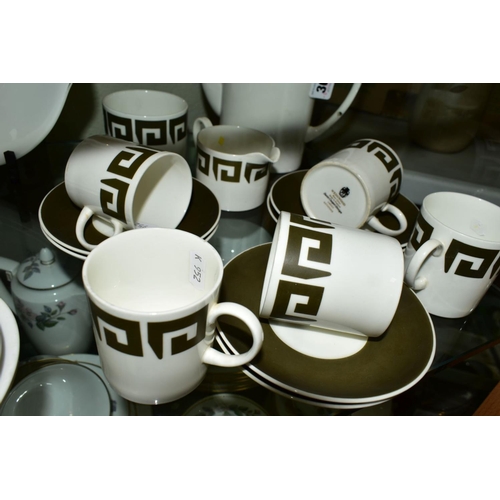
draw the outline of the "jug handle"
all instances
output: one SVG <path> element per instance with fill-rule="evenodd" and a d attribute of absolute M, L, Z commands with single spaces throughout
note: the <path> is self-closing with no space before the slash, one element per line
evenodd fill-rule
<path fill-rule="evenodd" d="M 19 262 L 13 260 L 5 257 L 0 257 L 0 270 L 6 271 L 6 276 L 9 283 L 15 276 L 16 272 L 19 265 Z M 15 306 L 11 294 L 0 279 L 0 296 L 13 312 L 15 313 Z"/>
<path fill-rule="evenodd" d="M 317 126 L 309 126 L 306 133 L 305 142 L 309 142 L 314 139 L 318 137 L 324 133 L 340 119 L 347 110 L 353 101 L 357 94 L 361 86 L 361 83 L 353 83 L 351 88 L 349 92 L 344 100 L 335 112 L 326 121 L 321 124 Z"/>

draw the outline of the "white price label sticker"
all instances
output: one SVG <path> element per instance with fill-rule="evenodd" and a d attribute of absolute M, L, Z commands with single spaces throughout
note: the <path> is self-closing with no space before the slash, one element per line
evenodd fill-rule
<path fill-rule="evenodd" d="M 203 259 L 201 255 L 194 251 L 190 251 L 190 261 L 189 278 L 192 285 L 199 289 L 204 289 L 205 275 L 205 268 Z"/>
<path fill-rule="evenodd" d="M 309 94 L 311 98 L 318 99 L 328 100 L 331 96 L 334 88 L 334 83 L 312 83 L 311 86 L 310 92 Z"/>

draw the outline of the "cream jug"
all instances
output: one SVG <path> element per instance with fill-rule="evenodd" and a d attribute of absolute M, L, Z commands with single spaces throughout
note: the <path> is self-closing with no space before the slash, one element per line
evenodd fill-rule
<path fill-rule="evenodd" d="M 259 130 L 272 136 L 281 152 L 280 158 L 272 167 L 272 173 L 284 173 L 294 171 L 300 167 L 305 143 L 317 138 L 333 126 L 341 117 L 351 104 L 362 84 L 353 84 L 347 96 L 334 114 L 321 124 L 314 127 L 310 125 L 315 99 L 310 96 L 312 85 L 307 83 L 202 83 L 202 87 L 209 103 L 215 113 L 220 115 L 220 125 L 238 125 Z"/>

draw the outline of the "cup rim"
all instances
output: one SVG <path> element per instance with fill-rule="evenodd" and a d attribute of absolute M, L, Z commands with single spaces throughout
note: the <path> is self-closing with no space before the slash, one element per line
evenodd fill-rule
<path fill-rule="evenodd" d="M 477 234 L 467 233 L 453 226 L 447 221 L 443 221 L 443 218 L 436 214 L 436 208 L 432 206 L 436 199 L 442 200 L 438 202 L 443 206 L 449 207 L 450 201 L 456 202 L 456 200 L 467 200 L 468 203 L 472 203 L 477 206 L 481 204 L 489 210 L 497 211 L 500 219 L 500 207 L 493 203 L 473 195 L 449 191 L 441 191 L 429 194 L 422 200 L 422 207 L 434 220 L 454 233 L 459 234 L 467 238 L 498 246 L 500 243 L 500 231 L 497 239 L 484 238 Z"/>
<path fill-rule="evenodd" d="M 105 95 L 102 100 L 102 104 L 106 111 L 123 116 L 146 120 L 155 118 L 156 119 L 164 117 L 171 117 L 184 114 L 188 109 L 188 102 L 179 96 L 171 93 L 153 89 L 124 89 Z M 136 106 L 139 99 L 146 100 L 157 100 L 152 112 L 145 113 L 140 112 Z M 121 99 L 127 97 L 134 97 L 134 103 L 124 103 L 125 105 L 119 105 Z M 173 109 L 165 111 L 163 106 L 169 106 L 173 104 Z M 163 112 L 153 111 L 160 108 L 161 104 Z"/>
<path fill-rule="evenodd" d="M 235 125 L 215 125 L 213 126 L 204 128 L 198 133 L 197 140 L 197 146 L 200 147 L 207 152 L 213 151 L 219 154 L 225 155 L 233 157 L 237 157 L 257 152 L 263 152 L 256 150 L 253 148 L 243 152 L 233 153 L 225 151 L 218 147 L 216 143 L 207 144 L 203 143 L 203 138 L 208 134 L 217 134 L 217 132 L 224 132 L 224 130 L 231 131 L 241 134 L 252 134 L 257 138 L 262 141 L 262 145 L 268 150 L 264 153 L 269 155 L 272 149 L 276 144 L 273 138 L 268 134 L 262 131 L 252 128 Z"/>
<path fill-rule="evenodd" d="M 139 316 L 151 318 L 154 317 L 158 318 L 163 315 L 170 315 L 186 311 L 214 294 L 221 285 L 223 276 L 223 263 L 221 257 L 211 244 L 198 236 L 186 231 L 178 229 L 162 228 L 142 228 L 138 229 L 128 230 L 118 234 L 102 242 L 91 251 L 85 260 L 82 267 L 82 279 L 85 291 L 89 298 L 98 306 L 106 310 L 112 310 L 119 314 L 125 318 L 130 318 Z M 145 311 L 136 309 L 126 308 L 112 303 L 104 299 L 97 294 L 90 282 L 89 273 L 89 268 L 92 264 L 93 260 L 110 247 L 114 246 L 118 248 L 126 244 L 127 239 L 134 238 L 146 234 L 157 244 L 162 234 L 166 235 L 169 233 L 171 235 L 178 234 L 183 238 L 191 240 L 203 246 L 210 254 L 214 256 L 214 261 L 217 262 L 217 274 L 211 287 L 207 288 L 203 291 L 203 296 L 198 298 L 189 304 L 174 308 L 168 308 L 158 311 Z M 144 237 L 142 239 L 144 248 L 148 247 Z"/>

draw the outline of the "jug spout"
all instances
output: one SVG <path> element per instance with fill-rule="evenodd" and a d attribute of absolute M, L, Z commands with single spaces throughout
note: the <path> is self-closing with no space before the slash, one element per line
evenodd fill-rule
<path fill-rule="evenodd" d="M 259 152 L 255 152 L 247 154 L 246 157 L 247 161 L 251 161 L 260 164 L 270 163 L 274 163 L 278 161 L 280 156 L 280 150 L 276 147 L 272 147 L 270 153 L 266 154 Z"/>

